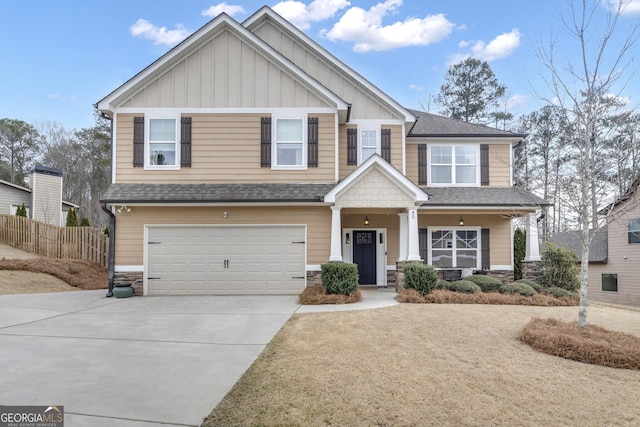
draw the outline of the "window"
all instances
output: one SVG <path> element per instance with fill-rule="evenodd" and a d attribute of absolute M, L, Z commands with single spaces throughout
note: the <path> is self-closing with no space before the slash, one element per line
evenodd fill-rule
<path fill-rule="evenodd" d="M 462 229 L 449 230 L 443 229 L 432 229 L 430 232 L 430 244 L 429 248 L 431 264 L 437 268 L 478 268 L 479 255 L 478 230 Z"/>
<path fill-rule="evenodd" d="M 430 183 L 435 185 L 442 184 L 478 184 L 478 145 L 435 145 L 429 147 L 430 151 Z"/>
<path fill-rule="evenodd" d="M 286 167 L 301 168 L 305 166 L 305 146 L 304 142 L 305 138 L 305 121 L 301 118 L 284 118 L 282 119 L 276 119 L 275 134 L 275 166 L 280 167 Z"/>
<path fill-rule="evenodd" d="M 617 274 L 602 274 L 602 291 L 613 292 L 617 292 Z"/>
<path fill-rule="evenodd" d="M 377 153 L 378 138 L 377 135 L 378 134 L 377 130 L 367 129 L 360 131 L 361 147 L 361 158 L 360 163 L 365 161 L 371 156 Z"/>
<path fill-rule="evenodd" d="M 150 118 L 148 124 L 148 146 L 147 157 L 148 165 L 154 167 L 178 167 L 177 150 L 178 136 L 177 125 L 177 119 L 173 118 Z"/>
<path fill-rule="evenodd" d="M 630 219 L 628 222 L 628 243 L 640 243 L 640 218 L 635 218 L 637 219 Z"/>

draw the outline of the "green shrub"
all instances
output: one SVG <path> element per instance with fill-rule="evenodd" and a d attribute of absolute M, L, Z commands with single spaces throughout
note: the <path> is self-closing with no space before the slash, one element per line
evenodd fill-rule
<path fill-rule="evenodd" d="M 110 236 L 110 230 L 109 226 L 105 226 L 104 231 L 103 229 L 103 233 L 107 236 Z"/>
<path fill-rule="evenodd" d="M 359 278 L 356 264 L 348 263 L 328 263 L 321 265 L 321 276 L 322 284 L 327 294 L 336 294 L 351 295 L 358 290 L 358 280 Z"/>
<path fill-rule="evenodd" d="M 546 292 L 551 295 L 557 298 L 566 297 L 571 297 L 576 294 L 575 293 L 559 287 L 551 287 L 546 289 Z"/>
<path fill-rule="evenodd" d="M 82 217 L 79 225 L 84 227 L 85 226 L 90 226 L 90 223 L 88 218 L 86 217 Z"/>
<path fill-rule="evenodd" d="M 466 280 L 458 280 L 450 283 L 449 290 L 456 292 L 470 294 L 482 291 L 481 290 L 480 286 L 479 286 L 473 282 Z"/>
<path fill-rule="evenodd" d="M 514 249 L 514 279 L 522 279 L 522 263 L 524 258 L 526 254 L 526 231 L 516 227 L 514 234 L 514 243 L 513 241 Z"/>
<path fill-rule="evenodd" d="M 78 225 L 78 219 L 75 210 L 76 209 L 70 208 L 67 215 L 66 224 L 67 227 L 77 227 Z"/>
<path fill-rule="evenodd" d="M 16 216 L 27 217 L 27 211 L 24 203 L 16 209 L 16 213 L 15 214 Z"/>
<path fill-rule="evenodd" d="M 517 283 L 513 283 L 505 284 L 500 287 L 499 292 L 505 294 L 517 294 L 525 296 L 532 296 L 538 293 L 530 286 L 524 283 Z"/>
<path fill-rule="evenodd" d="M 449 289 L 450 287 L 450 282 L 440 278 L 438 278 L 436 284 L 436 289 Z"/>
<path fill-rule="evenodd" d="M 552 243 L 548 243 L 542 254 L 543 274 L 541 279 L 541 283 L 549 287 L 559 287 L 571 291 L 576 291 L 580 285 L 578 278 L 578 258 L 575 252 L 564 249 Z"/>
<path fill-rule="evenodd" d="M 415 289 L 423 295 L 428 294 L 436 288 L 438 278 L 436 270 L 432 266 L 418 263 L 411 263 L 405 265 L 403 270 L 405 283 L 405 288 Z"/>
<path fill-rule="evenodd" d="M 475 274 L 477 275 L 473 275 L 465 277 L 464 280 L 472 282 L 479 286 L 482 292 L 488 292 L 497 291 L 503 283 L 499 279 L 486 275 L 481 275 Z"/>
<path fill-rule="evenodd" d="M 528 285 L 532 287 L 536 292 L 540 293 L 542 290 L 542 286 L 535 282 L 531 280 L 525 279 L 518 279 L 520 280 L 516 280 L 515 283 L 523 283 Z"/>

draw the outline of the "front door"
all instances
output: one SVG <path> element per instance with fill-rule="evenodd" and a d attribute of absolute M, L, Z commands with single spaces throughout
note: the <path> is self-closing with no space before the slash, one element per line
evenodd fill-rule
<path fill-rule="evenodd" d="M 376 233 L 375 229 L 370 231 L 353 231 L 354 246 L 353 247 L 353 263 L 357 264 L 359 276 L 359 285 L 376 285 Z"/>

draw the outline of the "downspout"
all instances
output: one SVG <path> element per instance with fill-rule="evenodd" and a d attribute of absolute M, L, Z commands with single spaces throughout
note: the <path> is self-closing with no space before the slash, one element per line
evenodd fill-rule
<path fill-rule="evenodd" d="M 105 297 L 112 297 L 113 295 L 114 282 L 115 262 L 115 229 L 116 225 L 115 216 L 113 212 L 106 207 L 106 202 L 101 203 L 102 210 L 108 214 L 109 218 L 109 246 L 108 255 L 109 259 L 108 268 L 108 291 Z"/>

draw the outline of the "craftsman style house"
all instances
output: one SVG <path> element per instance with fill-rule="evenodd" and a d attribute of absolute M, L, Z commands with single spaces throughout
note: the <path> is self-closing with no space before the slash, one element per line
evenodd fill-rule
<path fill-rule="evenodd" d="M 397 272 L 406 262 L 425 262 L 451 274 L 467 274 L 479 269 L 506 278 L 513 277 L 512 219 L 534 214 L 545 201 L 512 185 L 512 149 L 524 136 L 406 109 L 266 6 L 241 24 L 223 13 L 97 103 L 96 107 L 113 121 L 113 183 L 103 197 L 103 204 L 115 223 L 113 282 L 132 282 L 138 294 L 243 294 L 296 293 L 319 282 L 320 266 L 327 262 L 355 262 L 358 266 L 361 285 L 386 286 L 395 284 Z M 539 255 L 536 238 L 529 241 L 531 261 Z"/>

